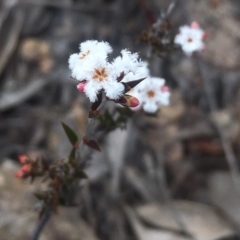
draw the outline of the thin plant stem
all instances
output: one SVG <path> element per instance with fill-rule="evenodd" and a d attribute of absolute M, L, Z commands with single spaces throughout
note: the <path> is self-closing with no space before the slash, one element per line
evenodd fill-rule
<path fill-rule="evenodd" d="M 49 209 L 45 211 L 45 212 L 37 224 L 34 230 L 30 239 L 31 240 L 38 240 L 44 228 L 49 220 L 51 216 L 51 212 Z"/>
<path fill-rule="evenodd" d="M 181 215 L 174 205 L 172 198 L 168 189 L 167 190 L 166 175 L 164 169 L 164 165 L 162 156 L 158 150 L 157 153 L 154 149 L 150 149 L 150 152 L 152 159 L 157 166 L 156 167 L 157 170 L 156 175 L 157 179 L 159 182 L 159 186 L 164 196 L 166 202 L 169 207 L 170 207 L 172 216 L 177 224 L 181 230 L 182 233 L 190 239 L 195 240 L 195 238 L 188 230 L 186 225 L 183 220 Z"/>

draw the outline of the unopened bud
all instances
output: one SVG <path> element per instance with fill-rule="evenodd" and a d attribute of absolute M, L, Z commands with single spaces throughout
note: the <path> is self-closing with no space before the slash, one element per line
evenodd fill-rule
<path fill-rule="evenodd" d="M 129 107 L 136 107 L 140 104 L 139 100 L 135 97 L 131 97 L 128 102 L 129 102 Z"/>
<path fill-rule="evenodd" d="M 77 85 L 77 89 L 81 92 L 84 92 L 85 87 L 86 83 L 86 81 L 84 81 L 82 82 Z"/>
<path fill-rule="evenodd" d="M 207 36 L 208 36 L 206 32 L 204 32 L 202 36 L 202 38 L 203 40 L 207 38 Z"/>
<path fill-rule="evenodd" d="M 25 174 L 24 173 L 22 170 L 20 170 L 15 173 L 15 177 L 20 178 L 24 178 Z"/>
<path fill-rule="evenodd" d="M 123 96 L 118 100 L 116 102 L 124 106 L 129 107 L 135 107 L 139 105 L 140 104 L 139 100 L 135 97 L 129 95 L 125 95 Z"/>
<path fill-rule="evenodd" d="M 21 171 L 24 173 L 29 173 L 31 170 L 31 166 L 28 164 L 26 164 L 22 166 Z"/>
<path fill-rule="evenodd" d="M 168 92 L 169 90 L 169 88 L 168 87 L 164 85 L 164 86 L 161 87 L 161 91 L 164 92 Z"/>
<path fill-rule="evenodd" d="M 199 24 L 195 21 L 191 23 L 191 28 L 198 29 L 199 28 Z"/>
<path fill-rule="evenodd" d="M 26 155 L 19 155 L 18 158 L 19 162 L 23 164 L 27 162 L 28 158 Z"/>

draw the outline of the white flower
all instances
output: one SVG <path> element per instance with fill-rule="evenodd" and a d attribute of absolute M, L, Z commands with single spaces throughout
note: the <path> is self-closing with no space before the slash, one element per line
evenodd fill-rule
<path fill-rule="evenodd" d="M 127 73 L 124 77 L 122 81 L 123 82 L 128 82 L 144 78 L 147 78 L 149 76 L 149 72 L 148 63 L 144 61 L 140 61 L 138 64 L 138 66 L 135 72 L 136 73 L 131 72 Z"/>
<path fill-rule="evenodd" d="M 124 89 L 124 85 L 116 81 L 115 81 L 111 80 L 113 81 L 108 81 L 105 85 L 104 83 L 104 87 L 106 94 L 106 96 L 110 98 L 111 99 L 119 99 L 120 97 L 123 93 Z"/>
<path fill-rule="evenodd" d="M 112 65 L 116 72 L 116 74 L 121 74 L 119 73 L 124 72 L 124 74 L 127 74 L 131 72 L 134 73 L 137 71 L 138 67 L 142 66 L 141 65 L 141 62 L 138 61 L 138 54 L 136 53 L 132 53 L 128 51 L 126 49 L 121 51 L 121 56 L 117 57 L 112 63 Z"/>
<path fill-rule="evenodd" d="M 137 98 L 142 106 L 144 111 L 150 113 L 155 113 L 158 109 L 160 104 L 163 105 L 167 105 L 169 104 L 169 100 L 170 94 L 167 87 L 164 85 L 165 81 L 164 79 L 160 78 L 153 77 L 149 77 L 144 80 L 128 93 L 129 94 Z"/>
<path fill-rule="evenodd" d="M 116 100 L 120 98 L 124 93 L 124 85 L 119 81 L 119 77 L 124 73 L 124 81 L 130 81 L 137 80 L 141 78 L 147 77 L 148 73 L 146 63 L 138 60 L 138 54 L 130 52 L 126 50 L 122 50 L 121 55 L 123 56 L 117 58 L 111 63 L 108 62 L 108 54 L 112 52 L 111 46 L 106 42 L 99 42 L 94 40 L 90 40 L 80 44 L 80 53 L 72 54 L 69 59 L 69 67 L 72 72 L 72 77 L 81 83 L 85 84 L 78 84 L 77 88 L 85 93 L 92 103 L 97 100 L 97 96 L 100 91 L 104 91 L 107 97 L 112 100 Z"/>
<path fill-rule="evenodd" d="M 97 95 L 100 90 L 105 90 L 106 96 L 110 98 L 111 99 L 117 99 L 122 95 L 124 88 L 123 84 L 120 83 L 116 81 L 116 79 L 115 75 L 112 75 L 110 63 L 106 63 L 106 65 L 92 67 L 86 75 L 86 79 L 87 81 L 84 90 L 85 93 L 92 103 L 93 102 L 97 100 Z"/>
<path fill-rule="evenodd" d="M 79 81 L 87 80 L 87 77 L 89 80 L 92 76 L 90 75 L 93 68 L 102 68 L 106 66 L 107 62 L 107 58 L 108 54 L 112 52 L 112 50 L 110 46 L 107 42 L 100 42 L 93 40 L 89 40 L 80 44 L 80 53 L 76 54 L 72 54 L 69 59 L 69 67 L 71 71 L 72 69 L 72 77 Z"/>
<path fill-rule="evenodd" d="M 187 56 L 191 56 L 194 51 L 199 51 L 203 50 L 205 46 L 203 40 L 203 39 L 205 35 L 204 31 L 200 28 L 197 22 L 194 22 L 190 25 L 192 26 L 184 26 L 180 27 L 180 33 L 175 37 L 174 42 L 177 44 L 181 45 L 182 49 L 185 53 Z"/>

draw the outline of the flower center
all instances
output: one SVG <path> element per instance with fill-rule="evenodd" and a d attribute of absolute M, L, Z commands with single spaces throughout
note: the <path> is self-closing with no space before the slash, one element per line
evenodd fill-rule
<path fill-rule="evenodd" d="M 188 41 L 190 44 L 193 40 L 190 36 L 187 41 Z"/>
<path fill-rule="evenodd" d="M 153 90 L 149 90 L 147 93 L 147 95 L 149 98 L 153 98 L 155 96 L 155 92 Z"/>
<path fill-rule="evenodd" d="M 90 51 L 89 49 L 86 53 L 82 53 L 82 55 L 78 58 L 83 59 L 90 53 Z"/>
<path fill-rule="evenodd" d="M 95 75 L 94 73 L 93 79 L 95 79 L 100 82 L 101 82 L 108 77 L 107 72 L 106 74 L 106 69 L 104 68 L 100 69 L 96 69 L 95 67 L 94 71 L 95 69 Z"/>

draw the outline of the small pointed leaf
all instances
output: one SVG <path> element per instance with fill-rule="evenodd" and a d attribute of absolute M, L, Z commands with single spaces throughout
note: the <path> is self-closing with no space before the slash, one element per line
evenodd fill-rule
<path fill-rule="evenodd" d="M 87 174 L 83 171 L 79 170 L 81 171 L 77 171 L 76 173 L 76 177 L 80 178 L 81 179 L 88 179 L 88 178 Z"/>
<path fill-rule="evenodd" d="M 145 79 L 146 78 L 143 78 L 136 80 L 125 83 L 131 88 L 133 88 Z"/>
<path fill-rule="evenodd" d="M 98 151 L 101 152 L 101 150 L 98 144 L 95 140 L 91 139 L 89 141 L 86 137 L 82 137 L 84 138 L 82 139 L 85 145 L 89 146 L 89 147 L 93 148 L 93 149 Z"/>
<path fill-rule="evenodd" d="M 62 122 L 62 125 L 67 136 L 69 140 L 73 146 L 77 144 L 78 140 L 78 138 L 74 131 L 67 125 L 66 124 Z"/>
<path fill-rule="evenodd" d="M 34 196 L 39 200 L 44 200 L 45 196 L 43 193 L 34 193 Z"/>

